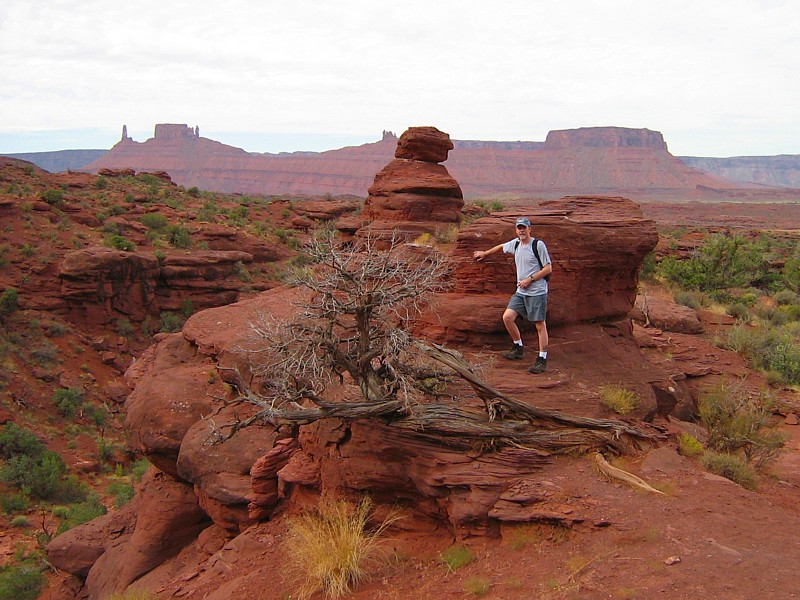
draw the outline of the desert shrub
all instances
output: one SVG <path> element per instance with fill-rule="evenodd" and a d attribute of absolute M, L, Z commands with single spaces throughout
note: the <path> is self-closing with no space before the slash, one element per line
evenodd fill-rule
<path fill-rule="evenodd" d="M 98 189 L 106 189 L 108 185 L 108 181 L 106 177 L 101 175 L 102 176 L 99 176 L 95 182 L 95 187 Z"/>
<path fill-rule="evenodd" d="M 18 293 L 16 289 L 12 288 L 6 288 L 0 295 L 0 321 L 2 321 L 8 316 L 15 312 L 18 308 Z"/>
<path fill-rule="evenodd" d="M 737 302 L 727 306 L 725 310 L 728 315 L 743 321 L 747 319 L 749 315 L 749 311 L 748 307 L 744 304 L 740 302 Z"/>
<path fill-rule="evenodd" d="M 47 366 L 56 361 L 58 354 L 58 348 L 47 340 L 43 340 L 30 351 L 30 357 L 34 360 L 41 366 Z"/>
<path fill-rule="evenodd" d="M 192 197 L 199 197 L 200 193 L 200 191 L 197 186 L 192 186 L 187 190 L 187 194 Z"/>
<path fill-rule="evenodd" d="M 702 395 L 698 404 L 699 414 L 709 433 L 707 447 L 711 450 L 726 453 L 742 452 L 747 463 L 753 463 L 758 467 L 775 458 L 785 444 L 785 437 L 773 427 L 771 411 L 750 398 L 743 388 L 720 385 Z"/>
<path fill-rule="evenodd" d="M 7 459 L 16 456 L 25 456 L 36 457 L 41 455 L 45 450 L 45 446 L 31 431 L 21 427 L 12 422 L 5 424 L 0 432 L 0 457 Z"/>
<path fill-rule="evenodd" d="M 433 236 L 429 233 L 425 232 L 416 237 L 413 242 L 415 245 L 422 246 L 434 246 L 434 240 Z"/>
<path fill-rule="evenodd" d="M 483 596 L 487 594 L 491 588 L 491 581 L 483 577 L 474 576 L 467 578 L 464 582 L 464 591 L 475 596 Z"/>
<path fill-rule="evenodd" d="M 171 225 L 166 228 L 166 234 L 168 243 L 175 247 L 185 249 L 191 247 L 191 235 L 187 227 L 179 225 Z"/>
<path fill-rule="evenodd" d="M 130 483 L 123 481 L 114 481 L 107 487 L 107 493 L 115 497 L 114 508 L 119 509 L 126 505 L 134 498 L 135 492 L 134 488 Z"/>
<path fill-rule="evenodd" d="M 291 540 L 288 549 L 294 565 L 303 581 L 299 591 L 300 598 L 308 598 L 320 589 L 333 598 L 342 596 L 368 577 L 368 563 L 377 559 L 379 549 L 378 544 L 379 537 L 392 520 L 385 521 L 372 531 L 367 528 L 371 503 L 367 497 L 355 505 L 339 499 L 322 506 L 316 511 L 307 513 L 291 521 L 289 525 L 289 536 Z"/>
<path fill-rule="evenodd" d="M 684 456 L 691 457 L 700 456 L 704 450 L 702 444 L 693 436 L 687 433 L 681 433 L 678 437 L 679 452 Z"/>
<path fill-rule="evenodd" d="M 639 274 L 639 278 L 644 281 L 653 281 L 655 278 L 657 265 L 655 252 L 653 250 L 644 257 Z"/>
<path fill-rule="evenodd" d="M 786 260 L 782 273 L 783 283 L 790 289 L 796 292 L 800 292 L 800 249 L 798 249 L 793 257 Z"/>
<path fill-rule="evenodd" d="M 733 326 L 723 337 L 716 339 L 716 343 L 723 347 L 733 350 L 741 354 L 750 361 L 755 368 L 767 371 L 773 370 L 779 372 L 789 383 L 796 384 L 800 383 L 800 345 L 797 341 L 797 334 L 792 331 L 790 327 L 779 328 L 766 325 L 755 327 L 749 327 L 742 325 Z"/>
<path fill-rule="evenodd" d="M 245 264 L 241 261 L 237 261 L 234 266 L 234 272 L 241 282 L 248 283 L 252 281 L 252 276 Z"/>
<path fill-rule="evenodd" d="M 101 502 L 97 494 L 92 493 L 84 500 L 66 507 L 57 513 L 54 509 L 54 515 L 61 518 L 57 531 L 57 536 L 68 530 L 88 522 L 107 513 L 107 509 Z"/>
<path fill-rule="evenodd" d="M 82 390 L 71 388 L 60 388 L 54 391 L 52 399 L 59 414 L 68 418 L 73 418 L 76 416 L 78 409 L 82 403 L 84 398 Z"/>
<path fill-rule="evenodd" d="M 180 315 L 170 312 L 161 312 L 159 319 L 159 332 L 174 333 L 180 331 L 183 325 L 183 320 Z"/>
<path fill-rule="evenodd" d="M 768 270 L 769 262 L 758 245 L 748 242 L 743 236 L 719 234 L 708 236 L 702 246 L 696 249 L 692 257 L 687 260 L 680 260 L 668 256 L 660 262 L 658 269 L 659 276 L 680 286 L 685 289 L 705 291 L 734 288 L 748 287 L 760 280 Z"/>
<path fill-rule="evenodd" d="M 0 568 L 0 600 L 35 600 L 39 595 L 45 583 L 45 579 L 40 570 L 30 565 L 20 565 Z"/>
<path fill-rule="evenodd" d="M 48 204 L 55 206 L 60 206 L 64 201 L 64 195 L 63 190 L 57 189 L 51 189 L 43 191 L 40 195 L 40 198 Z"/>
<path fill-rule="evenodd" d="M 192 300 L 190 298 L 186 298 L 182 303 L 181 310 L 181 315 L 186 319 L 190 317 L 195 311 Z"/>
<path fill-rule="evenodd" d="M 455 571 L 475 561 L 476 557 L 473 551 L 466 546 L 460 544 L 456 544 L 449 547 L 441 553 L 440 557 L 442 561 L 447 567 L 449 571 Z"/>
<path fill-rule="evenodd" d="M 43 500 L 54 499 L 71 501 L 82 498 L 87 493 L 74 476 L 68 475 L 66 466 L 61 457 L 57 453 L 50 451 L 45 451 L 41 456 L 35 457 L 24 455 L 15 456 L 7 460 L 5 464 L 0 471 L 0 480 L 20 490 L 34 498 Z"/>
<path fill-rule="evenodd" d="M 136 331 L 128 318 L 119 318 L 116 322 L 116 330 L 118 334 L 124 337 L 130 337 Z"/>
<path fill-rule="evenodd" d="M 20 249 L 20 254 L 27 258 L 34 256 L 36 253 L 36 248 L 32 245 L 26 242 Z"/>
<path fill-rule="evenodd" d="M 168 222 L 167 218 L 163 214 L 156 212 L 152 213 L 146 213 L 140 217 L 140 222 L 151 230 L 159 231 L 163 229 L 167 226 Z"/>
<path fill-rule="evenodd" d="M 800 321 L 800 304 L 790 304 L 786 305 L 779 306 L 779 311 L 784 314 L 786 318 L 785 322 L 794 321 Z"/>
<path fill-rule="evenodd" d="M 459 231 L 458 227 L 454 224 L 450 224 L 445 226 L 437 228 L 434 233 L 434 236 L 437 242 L 441 244 L 448 244 L 456 241 Z"/>
<path fill-rule="evenodd" d="M 30 523 L 25 515 L 18 515 L 12 519 L 10 523 L 12 527 L 21 528 L 26 528 L 30 526 Z"/>
<path fill-rule="evenodd" d="M 598 390 L 602 404 L 608 409 L 622 415 L 629 413 L 637 407 L 639 403 L 639 399 L 635 393 L 626 389 L 619 385 L 603 385 Z"/>
<path fill-rule="evenodd" d="M 139 482 L 150 465 L 149 461 L 145 457 L 135 462 L 131 465 L 130 472 L 131 476 L 135 482 Z"/>
<path fill-rule="evenodd" d="M 28 499 L 24 494 L 5 494 L 0 497 L 0 505 L 2 505 L 3 511 L 7 514 L 11 514 L 17 512 L 23 512 L 29 509 L 30 503 Z"/>
<path fill-rule="evenodd" d="M 701 459 L 703 466 L 711 472 L 731 480 L 745 488 L 751 490 L 755 489 L 757 480 L 755 471 L 750 465 L 739 457 L 724 453 L 719 453 L 710 451 L 705 453 Z"/>
<path fill-rule="evenodd" d="M 701 304 L 700 296 L 696 293 L 685 291 L 679 291 L 674 294 L 674 299 L 677 304 L 685 306 L 694 309 L 700 308 Z"/>
<path fill-rule="evenodd" d="M 131 252 L 135 250 L 135 244 L 131 241 L 120 235 L 111 235 L 106 237 L 104 241 L 104 245 L 111 248 L 124 251 L 129 251 Z"/>
<path fill-rule="evenodd" d="M 503 202 L 499 201 L 494 201 L 490 203 L 489 208 L 492 211 L 501 211 L 505 210 L 505 206 Z"/>

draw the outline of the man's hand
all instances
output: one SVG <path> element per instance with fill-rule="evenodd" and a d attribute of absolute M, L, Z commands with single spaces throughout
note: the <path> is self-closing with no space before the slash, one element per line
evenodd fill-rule
<path fill-rule="evenodd" d="M 485 256 L 486 252 L 478 250 L 473 252 L 473 258 L 477 260 L 477 261 L 481 261 Z"/>

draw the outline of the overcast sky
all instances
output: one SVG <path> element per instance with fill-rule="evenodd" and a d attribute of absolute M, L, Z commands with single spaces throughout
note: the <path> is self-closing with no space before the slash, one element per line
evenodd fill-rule
<path fill-rule="evenodd" d="M 664 3 L 638 0 L 404 0 L 400 1 L 220 0 L 1 0 L 0 5 L 0 153 L 110 147 L 119 140 L 123 123 L 137 142 L 152 137 L 155 123 L 199 125 L 201 136 L 256 152 L 330 149 L 378 140 L 384 128 L 400 134 L 409 126 L 434 125 L 457 139 L 544 141 L 548 130 L 611 125 L 661 131 L 674 155 L 721 156 L 800 154 L 800 3 L 796 0 L 673 0 Z"/>

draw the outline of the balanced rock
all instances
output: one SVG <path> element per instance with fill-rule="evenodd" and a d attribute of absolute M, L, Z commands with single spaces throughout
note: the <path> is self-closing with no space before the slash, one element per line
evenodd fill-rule
<path fill-rule="evenodd" d="M 364 207 L 363 218 L 369 224 L 360 230 L 359 235 L 388 239 L 395 233 L 404 239 L 412 239 L 424 233 L 434 234 L 439 230 L 459 223 L 464 202 L 462 192 L 458 183 L 439 162 L 446 160 L 448 151 L 453 146 L 448 135 L 432 127 L 415 127 L 409 129 L 401 136 L 396 153 L 397 158 L 388 164 L 376 175 Z"/>

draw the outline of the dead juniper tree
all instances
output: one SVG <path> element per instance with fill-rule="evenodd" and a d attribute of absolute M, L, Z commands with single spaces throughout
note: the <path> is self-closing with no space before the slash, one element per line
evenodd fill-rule
<path fill-rule="evenodd" d="M 652 434 L 620 421 L 591 419 L 537 408 L 509 397 L 482 381 L 460 353 L 410 336 L 408 325 L 431 295 L 448 287 L 448 260 L 434 249 L 409 245 L 396 238 L 380 241 L 366 238 L 349 247 L 339 244 L 332 235 L 308 243 L 309 266 L 296 272 L 293 283 L 305 289 L 304 300 L 298 306 L 298 316 L 286 322 L 260 314 L 251 324 L 252 337 L 247 343 L 252 373 L 246 378 L 236 372 L 237 402 L 253 405 L 258 410 L 251 416 L 228 427 L 226 437 L 258 420 L 277 425 L 302 425 L 324 418 L 379 419 L 409 433 L 452 447 L 524 445 L 550 452 L 610 449 L 621 452 L 655 439 Z M 485 411 L 469 410 L 460 403 L 442 401 L 437 393 L 453 377 L 461 377 L 484 403 Z M 331 382 L 353 383 L 361 393 L 358 401 L 330 397 Z"/>

